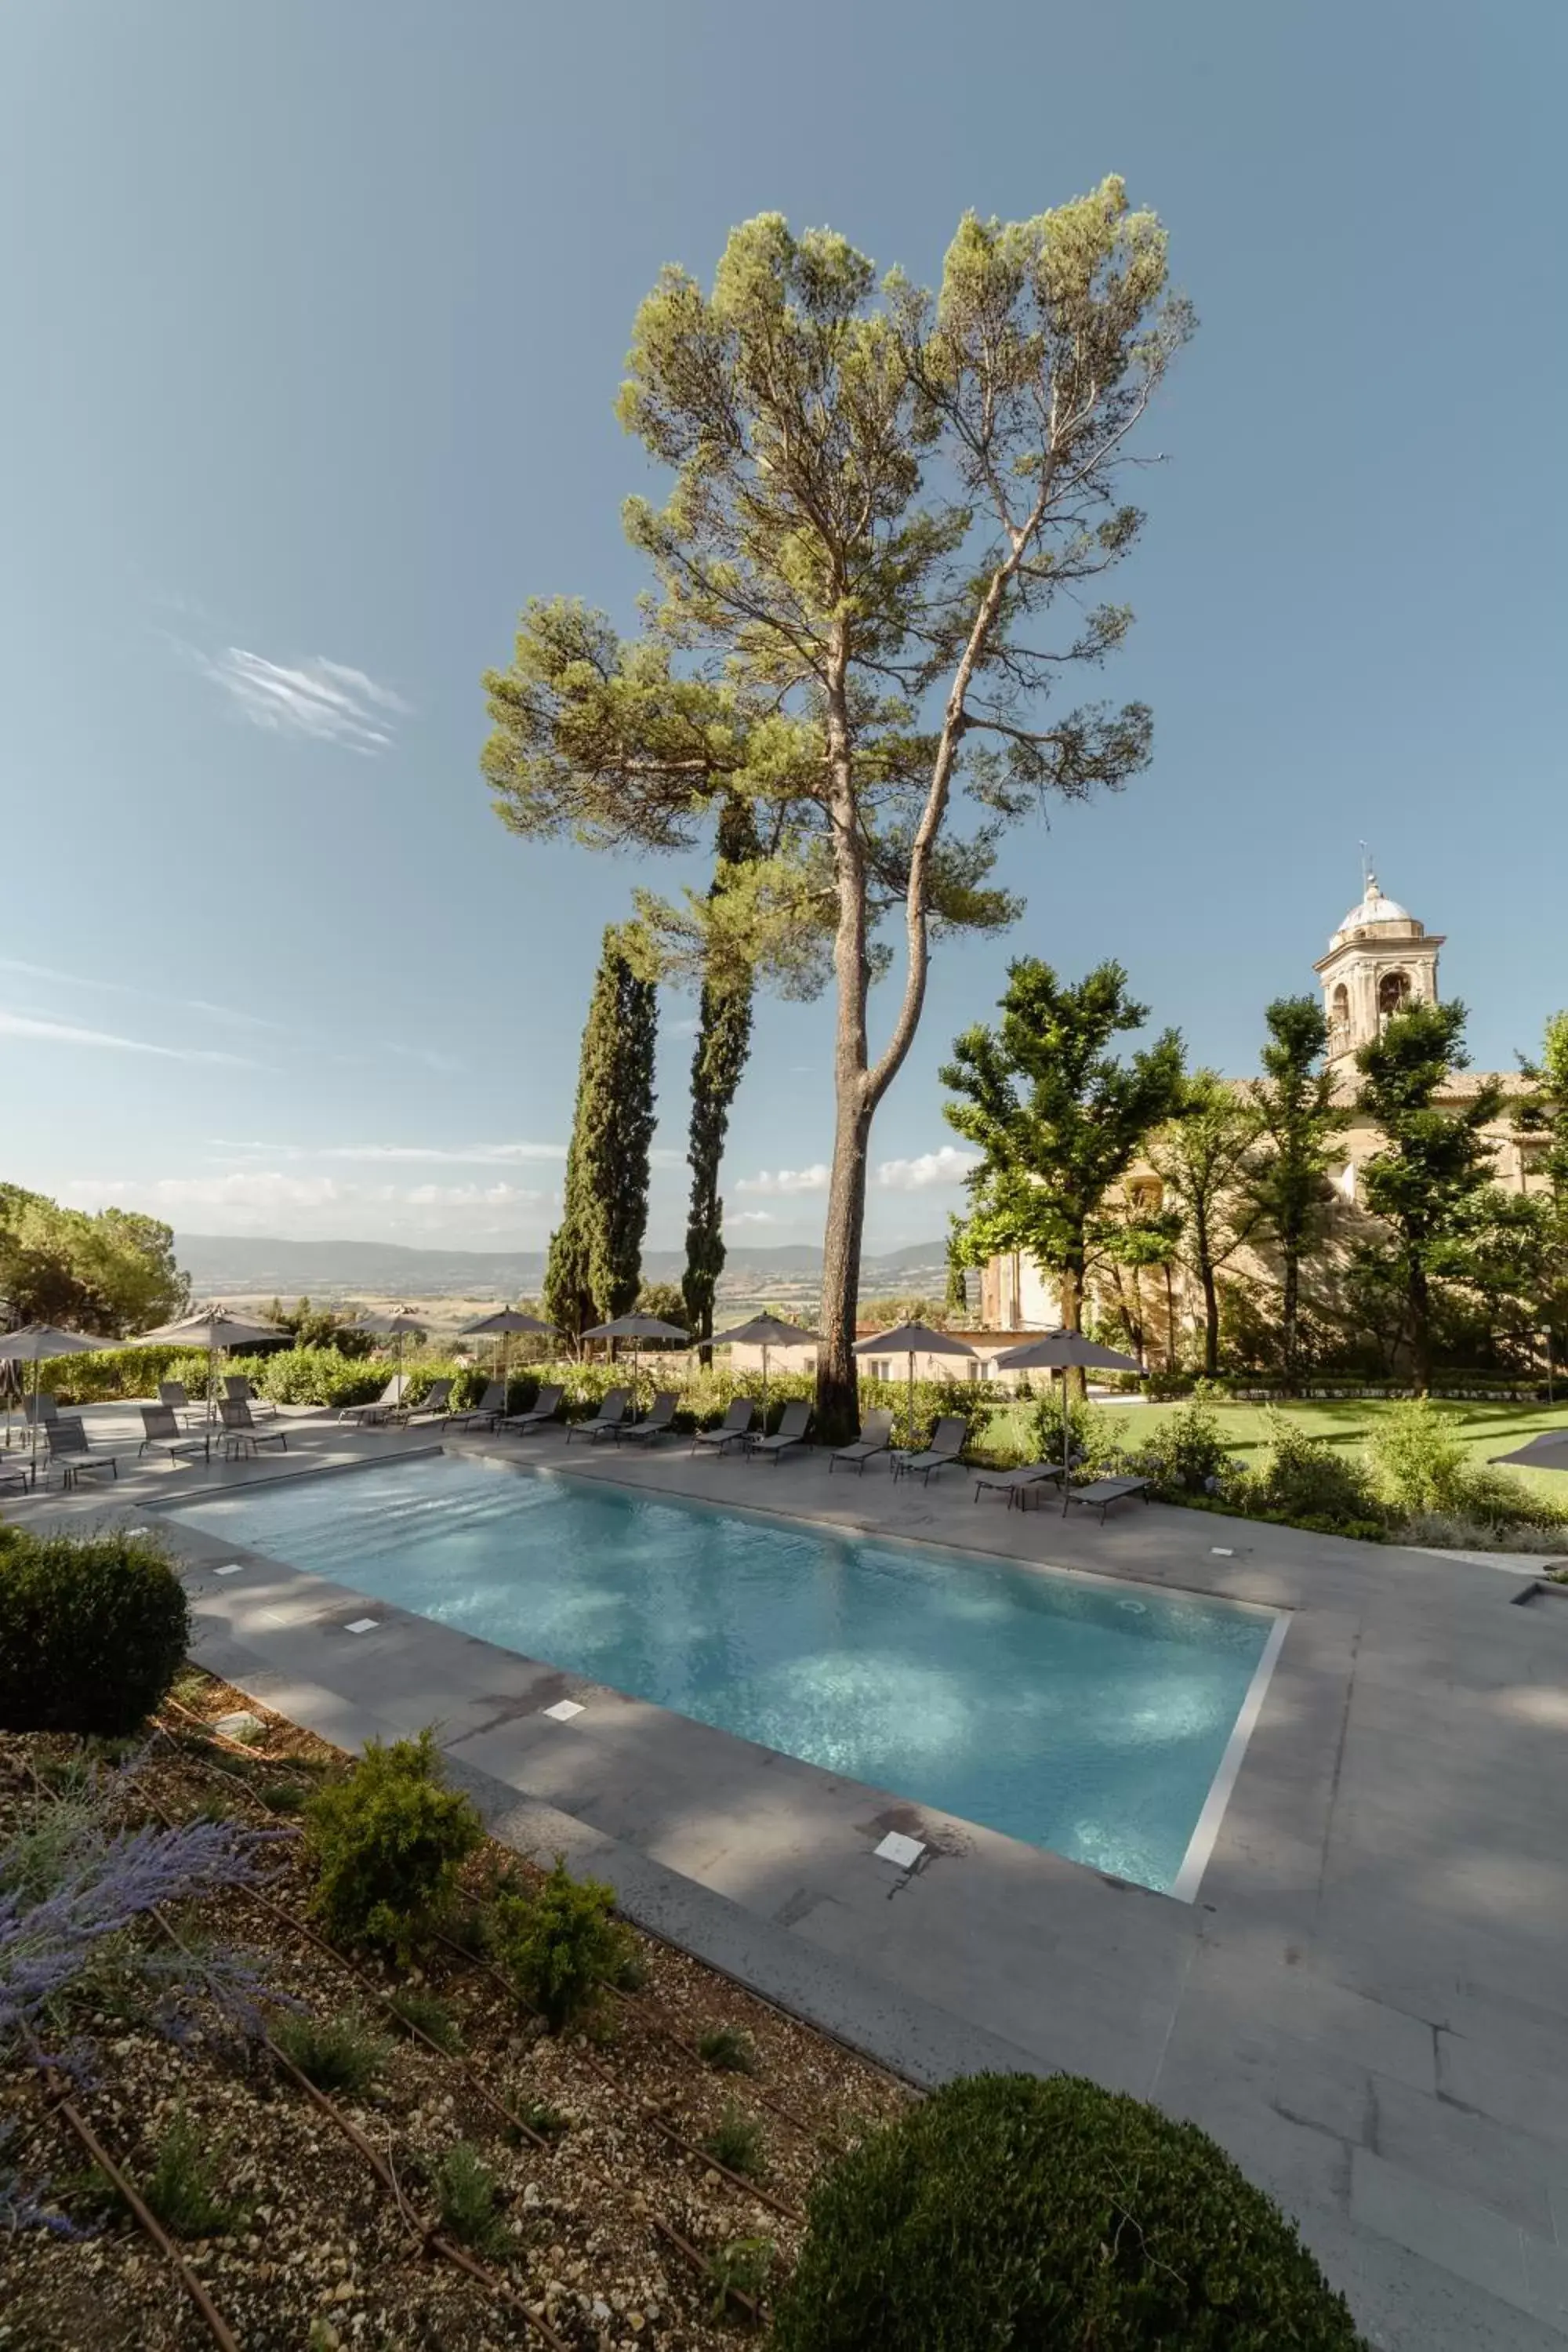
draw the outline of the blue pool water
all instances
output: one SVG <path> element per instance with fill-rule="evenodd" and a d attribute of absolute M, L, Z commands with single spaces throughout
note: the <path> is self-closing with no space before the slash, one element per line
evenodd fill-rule
<path fill-rule="evenodd" d="M 593 1480 L 439 1457 L 261 1487 L 181 1511 L 181 1519 L 474 1635 L 885 1790 L 936 1807 L 1152 1888 L 1173 1886 L 1274 1622 L 1273 1612 L 1100 1581 L 732 1509 L 667 1500 Z"/>

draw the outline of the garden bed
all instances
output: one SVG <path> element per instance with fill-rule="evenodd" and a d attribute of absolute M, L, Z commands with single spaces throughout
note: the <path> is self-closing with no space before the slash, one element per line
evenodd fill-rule
<path fill-rule="evenodd" d="M 341 1954 L 310 1934 L 308 1874 L 290 1822 L 305 1793 L 350 1759 L 209 1677 L 184 1675 L 136 1770 L 112 1785 L 127 1826 L 216 1815 L 276 1831 L 258 1895 L 237 1887 L 166 1916 L 165 1939 L 244 1948 L 274 2001 L 262 2011 L 274 2040 L 297 2050 L 295 2018 L 350 2021 L 350 2077 L 320 2094 L 263 2049 L 237 2050 L 205 2030 L 177 2046 L 155 2032 L 136 1985 L 105 1966 L 56 2037 L 91 2053 L 68 2077 L 15 2066 L 0 2084 L 5 2160 L 31 2179 L 49 2177 L 52 2208 L 91 2235 L 0 2234 L 0 2345 L 8 2352 L 153 2352 L 224 2341 L 198 2305 L 201 2293 L 243 2352 L 539 2345 L 697 2347 L 733 2342 L 795 2258 L 803 2201 L 823 2164 L 913 2095 L 892 2077 L 669 1947 L 637 1931 L 637 1989 L 607 1992 L 590 2031 L 552 2036 L 482 1957 L 443 1943 L 416 1971 Z M 0 1737 L 0 1842 L 79 1787 L 87 1756 L 79 1739 L 43 1734 Z M 172 2223 L 165 2245 L 94 2175 L 83 2128 L 134 2190 L 169 2214 L 182 2180 L 226 2210 Z M 489 1841 L 464 1872 L 468 1895 L 538 1883 L 539 1871 Z M 420 2012 L 451 2053 L 413 2037 L 384 2005 L 412 1991 L 442 2006 Z M 224 1713 L 247 1707 L 262 1720 L 255 1745 L 224 1743 L 208 1727 Z M 752 2072 L 710 2063 L 697 2044 L 726 2029 Z M 475 2163 L 484 2168 L 477 2198 L 459 2193 Z M 718 2134 L 728 2165 L 704 2147 Z"/>

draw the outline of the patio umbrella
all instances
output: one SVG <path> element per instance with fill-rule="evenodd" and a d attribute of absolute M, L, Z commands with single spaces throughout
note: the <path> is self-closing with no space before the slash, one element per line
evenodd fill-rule
<path fill-rule="evenodd" d="M 743 1344 L 760 1346 L 763 1356 L 763 1381 L 762 1412 L 765 1426 L 767 1403 L 768 1352 L 773 1348 L 818 1341 L 822 1335 L 793 1325 L 781 1318 L 765 1314 L 721 1334 L 715 1334 L 711 1345 Z"/>
<path fill-rule="evenodd" d="M 583 1338 L 612 1340 L 628 1339 L 633 1344 L 632 1388 L 636 1402 L 640 1345 L 647 1340 L 668 1339 L 689 1345 L 689 1333 L 652 1315 L 631 1313 L 584 1332 Z"/>
<path fill-rule="evenodd" d="M 522 1310 L 506 1307 L 464 1327 L 465 1334 L 499 1336 L 500 1343 L 500 1377 L 504 1388 L 507 1379 L 507 1360 L 510 1336 L 516 1332 L 554 1336 L 555 1327 Z"/>
<path fill-rule="evenodd" d="M 381 1336 L 393 1336 L 396 1341 L 396 1377 L 402 1381 L 404 1339 L 406 1335 L 423 1333 L 427 1328 L 427 1320 L 416 1318 L 401 1307 L 387 1314 L 366 1316 L 356 1322 L 355 1328 Z"/>
<path fill-rule="evenodd" d="M 1568 1430 L 1543 1432 L 1518 1449 L 1500 1456 L 1490 1458 L 1494 1464 L 1508 1464 L 1534 1468 L 1552 1469 L 1568 1472 Z"/>
<path fill-rule="evenodd" d="M 948 1354 L 973 1359 L 976 1349 L 949 1334 L 918 1322 L 905 1322 L 881 1334 L 854 1342 L 853 1353 L 867 1355 L 906 1353 L 908 1360 L 909 1403 L 909 1442 L 914 1444 L 914 1361 L 917 1354 Z"/>
<path fill-rule="evenodd" d="M 283 1335 L 275 1325 L 255 1323 L 229 1314 L 225 1307 L 218 1304 L 149 1332 L 137 1335 L 132 1345 L 176 1343 L 205 1348 L 208 1353 L 207 1420 L 214 1420 L 217 1353 L 232 1346 L 278 1341 Z"/>
<path fill-rule="evenodd" d="M 34 1325 L 0 1336 L 0 1360 L 32 1363 L 31 1474 L 36 1486 L 38 1423 L 37 1406 L 41 1362 L 54 1358 L 114 1347 L 118 1342 L 49 1326 Z"/>
<path fill-rule="evenodd" d="M 1039 1369 L 1060 1370 L 1063 1376 L 1062 1461 L 1063 1512 L 1067 1514 L 1068 1470 L 1071 1449 L 1069 1401 L 1066 1373 L 1069 1368 L 1113 1370 L 1138 1371 L 1142 1369 L 1134 1360 L 1070 1330 L 1060 1329 L 1039 1336 L 997 1356 L 996 1369 L 1022 1370 Z"/>

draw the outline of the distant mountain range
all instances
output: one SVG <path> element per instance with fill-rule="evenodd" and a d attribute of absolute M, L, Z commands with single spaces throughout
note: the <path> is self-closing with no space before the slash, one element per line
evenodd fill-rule
<path fill-rule="evenodd" d="M 228 1290 L 284 1296 L 363 1291 L 379 1294 L 534 1295 L 542 1280 L 544 1258 L 542 1251 L 487 1252 L 415 1247 L 372 1242 L 180 1234 L 175 1238 L 175 1256 L 197 1293 L 206 1297 Z M 773 1280 L 795 1289 L 820 1278 L 821 1249 L 808 1244 L 735 1245 L 729 1248 L 724 1287 L 733 1293 L 739 1277 L 753 1296 Z M 946 1265 L 943 1244 L 931 1241 L 863 1261 L 861 1291 L 941 1287 Z M 644 1254 L 644 1276 L 648 1280 L 679 1280 L 684 1266 L 683 1252 L 656 1249 Z"/>

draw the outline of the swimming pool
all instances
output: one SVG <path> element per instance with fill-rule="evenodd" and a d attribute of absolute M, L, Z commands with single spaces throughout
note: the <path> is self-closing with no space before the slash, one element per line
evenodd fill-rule
<path fill-rule="evenodd" d="M 667 1499 L 604 1481 L 444 1455 L 258 1487 L 178 1511 L 180 1520 L 471 1634 L 855 1780 L 1002 1832 L 1128 1880 L 1191 1897 L 1286 1621 L 1278 1612 L 720 1507 Z"/>

